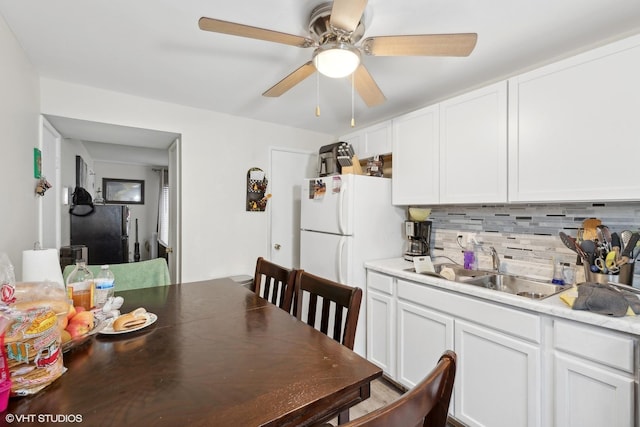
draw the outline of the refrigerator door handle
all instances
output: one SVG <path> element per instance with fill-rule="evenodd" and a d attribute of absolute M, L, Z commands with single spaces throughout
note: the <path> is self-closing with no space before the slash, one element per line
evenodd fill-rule
<path fill-rule="evenodd" d="M 345 280 L 343 272 L 343 263 L 344 249 L 347 242 L 347 236 L 342 236 L 339 243 L 337 261 L 338 282 L 344 284 L 345 284 Z"/>
<path fill-rule="evenodd" d="M 346 234 L 345 230 L 344 221 L 344 201 L 346 196 L 345 194 L 347 191 L 347 187 L 346 183 L 342 183 L 342 187 L 338 201 L 338 228 L 341 234 Z"/>

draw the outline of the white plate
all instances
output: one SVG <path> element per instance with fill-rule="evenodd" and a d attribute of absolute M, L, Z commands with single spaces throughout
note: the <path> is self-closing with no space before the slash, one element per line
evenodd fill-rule
<path fill-rule="evenodd" d="M 148 312 L 145 314 L 147 318 L 147 322 L 139 326 L 125 330 L 121 331 L 115 331 L 113 328 L 113 321 L 116 319 L 112 319 L 103 329 L 98 332 L 101 334 L 114 335 L 128 333 L 140 330 L 154 323 L 157 319 L 157 315 Z"/>

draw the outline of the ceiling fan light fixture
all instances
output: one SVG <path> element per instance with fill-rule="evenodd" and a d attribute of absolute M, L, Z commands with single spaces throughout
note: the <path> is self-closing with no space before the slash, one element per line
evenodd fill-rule
<path fill-rule="evenodd" d="M 361 56 L 360 51 L 353 46 L 345 43 L 333 43 L 326 44 L 315 50 L 313 57 L 313 64 L 320 73 L 331 78 L 340 78 L 345 77 L 353 73 L 360 64 Z"/>

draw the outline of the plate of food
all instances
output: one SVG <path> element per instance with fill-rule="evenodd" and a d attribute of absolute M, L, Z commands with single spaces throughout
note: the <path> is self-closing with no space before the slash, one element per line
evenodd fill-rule
<path fill-rule="evenodd" d="M 128 333 L 140 330 L 149 326 L 156 322 L 157 318 L 156 314 L 147 312 L 144 308 L 139 308 L 129 313 L 124 314 L 114 319 L 110 319 L 105 327 L 99 331 L 100 334 L 111 335 L 115 335 Z"/>

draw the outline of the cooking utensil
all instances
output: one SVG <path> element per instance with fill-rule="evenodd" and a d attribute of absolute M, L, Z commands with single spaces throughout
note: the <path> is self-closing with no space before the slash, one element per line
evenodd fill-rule
<path fill-rule="evenodd" d="M 618 266 L 626 264 L 628 262 L 633 262 L 631 258 L 636 245 L 640 239 L 640 234 L 636 233 L 633 233 L 627 244 L 625 246 L 621 254 L 620 260 L 617 264 Z"/>
<path fill-rule="evenodd" d="M 612 262 L 608 268 L 608 263 L 609 263 L 608 259 L 604 259 L 601 257 L 597 257 L 594 261 L 594 265 L 596 266 L 600 273 L 607 274 L 615 274 L 619 272 L 619 267 L 615 265 L 612 260 Z"/>
<path fill-rule="evenodd" d="M 564 245 L 571 250 L 575 252 L 577 252 L 577 248 L 575 239 L 565 233 L 561 231 L 560 233 L 559 231 L 559 236 Z"/>
<path fill-rule="evenodd" d="M 598 225 L 596 228 L 596 232 L 601 246 L 607 253 L 612 249 L 610 244 L 611 240 L 611 235 L 610 231 L 608 227 L 604 225 Z"/>
<path fill-rule="evenodd" d="M 572 250 L 578 254 L 578 256 L 582 259 L 583 263 L 588 263 L 588 257 L 586 253 L 582 249 L 576 239 L 570 236 L 563 232 L 559 232 L 559 237 L 560 235 L 561 240 L 566 247 Z"/>
<path fill-rule="evenodd" d="M 581 244 L 580 246 L 583 251 L 586 255 L 586 260 L 589 265 L 593 265 L 593 261 L 595 257 L 596 247 L 595 242 L 592 240 L 584 240 Z"/>
<path fill-rule="evenodd" d="M 594 218 L 588 218 L 583 221 L 583 230 L 582 237 L 584 241 L 589 240 L 594 240 L 598 238 L 597 234 L 596 229 L 598 225 L 601 225 L 601 220 Z"/>
<path fill-rule="evenodd" d="M 633 234 L 633 232 L 629 230 L 623 230 L 620 234 L 621 244 L 621 248 L 625 248 Z"/>
<path fill-rule="evenodd" d="M 617 254 L 615 251 L 612 251 L 608 252 L 606 257 L 605 260 L 605 265 L 608 270 L 611 271 L 615 268 L 617 264 L 616 259 Z"/>

